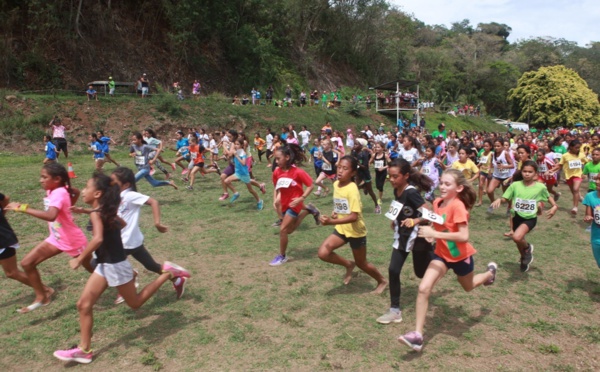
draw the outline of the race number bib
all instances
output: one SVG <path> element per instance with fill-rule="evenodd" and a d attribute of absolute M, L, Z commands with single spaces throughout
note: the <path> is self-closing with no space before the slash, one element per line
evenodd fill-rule
<path fill-rule="evenodd" d="M 429 176 L 431 171 L 430 172 L 430 167 L 428 166 L 424 166 L 426 167 L 422 167 L 421 172 L 423 174 L 427 176 Z"/>
<path fill-rule="evenodd" d="M 498 169 L 498 173 L 502 176 L 506 176 L 507 177 L 509 173 L 510 169 L 506 168 L 500 168 L 502 169 Z"/>
<path fill-rule="evenodd" d="M 349 203 L 347 199 L 343 198 L 334 198 L 334 212 L 338 214 L 349 214 L 351 213 Z"/>
<path fill-rule="evenodd" d="M 481 156 L 479 162 L 479 164 L 483 164 L 483 165 L 487 164 L 488 158 L 488 156 Z"/>
<path fill-rule="evenodd" d="M 548 171 L 547 167 L 545 163 L 541 163 L 543 164 L 539 164 L 538 171 L 538 173 L 546 173 Z"/>
<path fill-rule="evenodd" d="M 323 162 L 321 169 L 324 171 L 331 171 L 332 169 L 332 167 L 330 163 Z"/>
<path fill-rule="evenodd" d="M 419 210 L 422 214 L 422 218 L 441 225 L 445 222 L 444 217 L 441 216 L 423 207 L 419 208 Z"/>
<path fill-rule="evenodd" d="M 395 200 L 394 199 L 391 203 L 389 210 L 385 213 L 385 217 L 393 221 L 396 220 L 397 217 L 401 211 L 403 207 L 403 204 Z"/>
<path fill-rule="evenodd" d="M 589 176 L 589 181 L 590 185 L 591 183 L 595 183 L 597 175 L 599 174 L 597 173 L 589 173 L 588 178 Z"/>
<path fill-rule="evenodd" d="M 413 155 L 411 154 L 403 154 L 402 156 L 406 161 L 410 163 L 411 162 L 413 161 Z"/>
<path fill-rule="evenodd" d="M 145 157 L 143 156 L 135 156 L 135 164 L 138 165 L 142 166 L 145 165 Z"/>
<path fill-rule="evenodd" d="M 528 213 L 536 213 L 537 211 L 537 205 L 536 200 L 531 200 L 516 198 L 514 206 L 514 210 L 517 212 Z"/>
<path fill-rule="evenodd" d="M 594 223 L 597 223 L 595 224 L 600 225 L 600 207 L 596 207 L 595 209 L 594 207 L 594 215 L 593 213 L 594 219 Z"/>
<path fill-rule="evenodd" d="M 569 169 L 580 169 L 582 165 L 581 160 L 579 159 L 575 159 L 577 160 L 572 160 L 568 162 L 568 165 Z"/>
<path fill-rule="evenodd" d="M 196 159 L 198 154 L 194 152 L 190 153 L 190 157 L 193 161 L 194 160 Z"/>
<path fill-rule="evenodd" d="M 276 184 L 276 190 L 283 188 L 289 188 L 293 180 L 294 179 L 288 178 L 279 178 Z"/>
<path fill-rule="evenodd" d="M 383 168 L 384 164 L 384 161 L 382 160 L 374 160 L 374 165 L 375 169 L 379 169 Z"/>

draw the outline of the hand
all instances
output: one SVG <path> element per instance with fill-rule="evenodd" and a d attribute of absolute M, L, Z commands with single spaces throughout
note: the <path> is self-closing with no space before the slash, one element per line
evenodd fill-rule
<path fill-rule="evenodd" d="M 162 233 L 166 233 L 168 231 L 168 227 L 159 223 L 155 225 L 155 226 L 158 231 Z"/>
<path fill-rule="evenodd" d="M 20 206 L 20 203 L 16 202 L 12 202 L 8 204 L 7 204 L 5 208 L 3 209 L 6 211 L 17 211 Z"/>
<path fill-rule="evenodd" d="M 338 214 L 336 212 L 332 212 L 331 216 L 329 217 L 332 219 L 336 219 L 338 218 Z"/>
<path fill-rule="evenodd" d="M 70 209 L 71 212 L 78 214 L 82 214 L 87 213 L 87 210 L 84 208 L 75 206 L 71 206 Z"/>
<path fill-rule="evenodd" d="M 501 199 L 497 199 L 493 202 L 492 202 L 490 206 L 494 209 L 497 209 L 501 204 Z"/>
<path fill-rule="evenodd" d="M 414 227 L 414 219 L 408 218 L 407 218 L 403 220 L 400 225 L 401 226 L 405 227 L 410 228 Z M 412 222 L 412 226 L 411 224 Z"/>
<path fill-rule="evenodd" d="M 304 197 L 302 196 L 295 198 L 290 202 L 289 206 L 293 208 L 294 207 L 298 205 L 300 203 L 304 201 Z"/>
<path fill-rule="evenodd" d="M 546 213 L 546 215 L 548 219 L 552 218 L 558 209 L 558 206 L 554 205 L 556 206 L 551 207 Z M 585 217 L 584 220 L 585 222 Z"/>
<path fill-rule="evenodd" d="M 395 221 L 392 221 L 390 225 L 391 228 L 394 232 L 395 230 Z"/>
<path fill-rule="evenodd" d="M 76 258 L 69 260 L 69 266 L 74 270 L 75 270 L 81 265 L 78 259 Z"/>
<path fill-rule="evenodd" d="M 319 219 L 322 225 L 330 225 L 331 223 L 331 218 L 325 215 L 321 215 Z"/>
<path fill-rule="evenodd" d="M 427 239 L 434 239 L 436 231 L 430 226 L 420 226 L 418 232 L 418 236 Z"/>
<path fill-rule="evenodd" d="M 594 220 L 593 216 L 587 215 L 586 215 L 583 220 L 585 222 L 592 222 Z"/>
<path fill-rule="evenodd" d="M 149 164 L 152 165 L 154 165 L 155 160 L 154 159 L 150 159 L 152 160 L 149 160 Z"/>

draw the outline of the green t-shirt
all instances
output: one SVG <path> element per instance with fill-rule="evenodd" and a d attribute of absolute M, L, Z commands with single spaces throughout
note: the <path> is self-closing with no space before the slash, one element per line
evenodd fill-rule
<path fill-rule="evenodd" d="M 524 185 L 523 181 L 518 181 L 512 183 L 502 196 L 505 199 L 512 201 L 512 211 L 525 219 L 532 219 L 537 217 L 537 205 L 539 201 L 548 201 L 549 194 L 545 185 L 539 182 L 535 182 L 533 185 L 527 186 Z"/>
<path fill-rule="evenodd" d="M 433 133 L 432 131 L 432 138 L 437 138 L 441 135 L 445 140 L 447 137 L 447 133 L 445 129 L 441 132 L 437 130 L 436 129 Z"/>
<path fill-rule="evenodd" d="M 587 162 L 584 167 L 583 170 L 583 174 L 588 176 L 589 183 L 588 190 L 597 190 L 595 179 L 599 172 L 600 174 L 600 162 L 597 164 L 593 164 L 593 162 Z"/>
<path fill-rule="evenodd" d="M 324 102 L 327 102 L 327 94 L 323 94 L 321 99 L 323 103 Z"/>
<path fill-rule="evenodd" d="M 109 89 L 113 89 L 115 88 L 115 84 L 114 80 L 109 80 L 108 85 Z"/>

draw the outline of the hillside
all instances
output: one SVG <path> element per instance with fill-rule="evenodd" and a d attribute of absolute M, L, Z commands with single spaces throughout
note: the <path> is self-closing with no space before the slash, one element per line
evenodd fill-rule
<path fill-rule="evenodd" d="M 144 100 L 133 97 L 118 97 L 112 100 L 103 97 L 97 102 L 88 102 L 85 97 L 38 95 L 8 95 L 0 91 L 0 146 L 2 152 L 19 153 L 38 151 L 42 146 L 42 136 L 46 133 L 48 124 L 54 115 L 61 117 L 68 130 L 68 140 L 73 151 L 86 149 L 90 132 L 102 129 L 121 144 L 128 144 L 130 133 L 148 127 L 154 128 L 162 139 L 174 138 L 174 131 L 183 128 L 204 128 L 209 131 L 233 128 L 252 134 L 259 130 L 263 135 L 266 128 L 279 132 L 283 126 L 294 124 L 298 129 L 305 125 L 316 134 L 326 121 L 330 121 L 335 129 L 344 130 L 348 128 L 361 129 L 366 125 L 377 127 L 384 122 L 387 128 L 392 128 L 396 118 L 377 114 L 374 109 L 368 111 L 364 105 L 358 105 L 359 117 L 354 116 L 345 111 L 350 108 L 344 106 L 334 110 L 327 110 L 320 107 L 304 107 L 282 108 L 270 106 L 232 106 L 226 97 L 216 94 L 196 100 L 177 101 L 173 95 L 159 95 Z M 430 111 L 424 115 L 430 132 L 443 120 L 449 129 L 461 130 L 466 129 L 504 132 L 505 128 L 484 118 L 454 118 Z"/>

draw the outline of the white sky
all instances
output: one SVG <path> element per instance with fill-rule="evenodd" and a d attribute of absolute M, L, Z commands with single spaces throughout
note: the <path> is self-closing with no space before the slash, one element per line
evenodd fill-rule
<path fill-rule="evenodd" d="M 391 4 L 429 25 L 439 24 L 450 28 L 451 23 L 469 19 L 472 26 L 476 28 L 477 24 L 495 22 L 507 25 L 513 29 L 509 37 L 509 42 L 515 42 L 520 39 L 549 36 L 577 42 L 579 46 L 584 47 L 591 41 L 600 41 L 600 2 L 596 0 L 448 0 L 388 0 Z"/>

